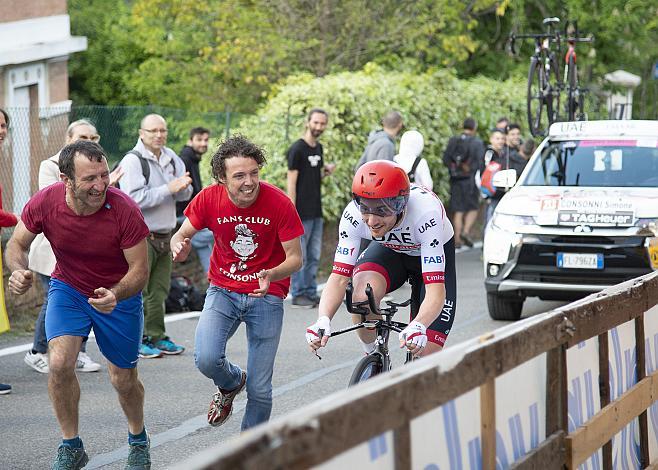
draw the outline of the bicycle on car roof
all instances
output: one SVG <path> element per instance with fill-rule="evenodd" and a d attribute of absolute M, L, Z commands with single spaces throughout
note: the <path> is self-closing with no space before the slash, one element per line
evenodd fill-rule
<path fill-rule="evenodd" d="M 511 33 L 509 39 L 512 53 L 516 53 L 515 46 L 516 39 L 533 39 L 535 45 L 528 72 L 526 100 L 528 124 L 532 135 L 538 137 L 545 136 L 551 124 L 560 121 L 560 104 L 561 92 L 566 90 L 566 101 L 563 115 L 567 121 L 581 120 L 586 117 L 584 110 L 584 96 L 588 89 L 579 86 L 576 61 L 576 42 L 591 42 L 595 39 L 591 36 L 580 38 L 576 21 L 566 20 L 564 32 L 560 32 L 557 27 L 561 20 L 555 16 L 542 20 L 546 31 L 536 34 L 521 34 Z M 560 76 L 560 69 L 558 55 L 561 51 L 561 44 L 564 39 L 568 45 L 565 55 L 564 76 Z"/>

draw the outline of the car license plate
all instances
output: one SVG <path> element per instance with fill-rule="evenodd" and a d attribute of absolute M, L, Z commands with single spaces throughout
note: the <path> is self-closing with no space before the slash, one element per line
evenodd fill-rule
<path fill-rule="evenodd" d="M 604 259 L 602 254 L 572 253 L 557 253 L 557 268 L 584 269 L 604 269 Z"/>

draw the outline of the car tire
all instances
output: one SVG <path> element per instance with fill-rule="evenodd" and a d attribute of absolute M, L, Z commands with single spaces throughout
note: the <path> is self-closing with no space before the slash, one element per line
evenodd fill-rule
<path fill-rule="evenodd" d="M 519 298 L 501 297 L 494 293 L 487 293 L 487 303 L 490 317 L 495 320 L 508 321 L 516 321 L 520 319 L 524 300 L 523 298 Z"/>

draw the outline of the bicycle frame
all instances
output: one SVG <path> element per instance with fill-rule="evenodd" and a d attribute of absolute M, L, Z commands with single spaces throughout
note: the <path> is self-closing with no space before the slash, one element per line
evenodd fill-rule
<path fill-rule="evenodd" d="M 374 329 L 376 334 L 375 349 L 365 357 L 374 356 L 379 356 L 382 370 L 376 373 L 390 371 L 392 367 L 389 350 L 388 343 L 391 331 L 400 333 L 408 324 L 392 320 L 393 315 L 397 312 L 398 308 L 411 305 L 411 298 L 402 303 L 398 303 L 387 301 L 388 308 L 378 308 L 375 304 L 374 294 L 370 285 L 368 284 L 365 291 L 367 297 L 366 301 L 352 303 L 352 286 L 350 282 L 346 291 L 346 306 L 349 313 L 363 315 L 363 320 L 356 324 L 331 333 L 331 337 L 337 336 L 342 334 L 364 328 L 369 329 Z M 376 319 L 367 319 L 366 315 L 372 313 L 382 316 Z M 413 359 L 411 353 L 407 351 L 406 355 L 405 364 Z"/>

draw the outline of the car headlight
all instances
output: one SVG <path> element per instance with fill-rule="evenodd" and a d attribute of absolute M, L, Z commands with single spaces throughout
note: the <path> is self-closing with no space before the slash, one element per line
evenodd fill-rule
<path fill-rule="evenodd" d="M 535 218 L 531 216 L 524 216 L 499 213 L 494 213 L 491 222 L 492 227 L 509 232 L 516 232 L 519 227 L 527 225 L 535 225 Z"/>

